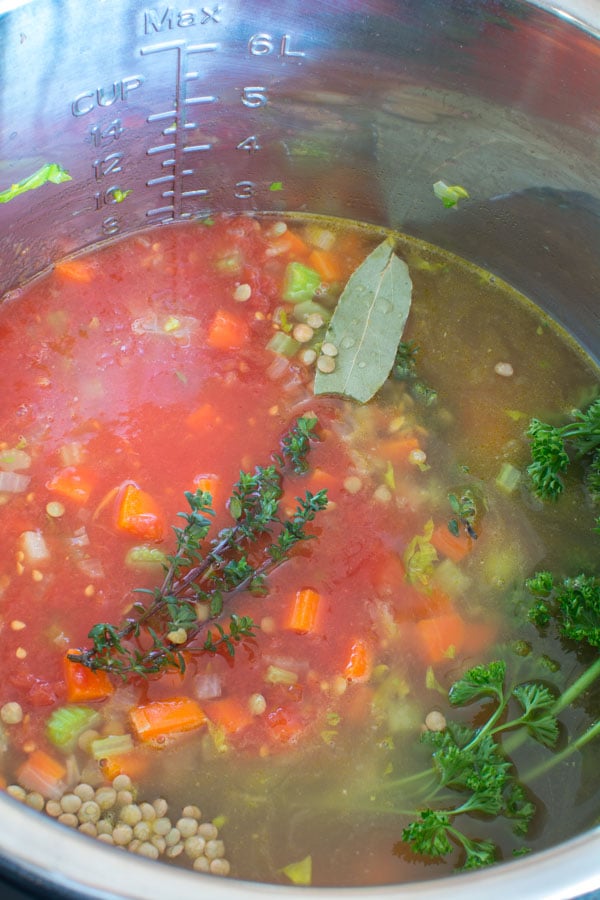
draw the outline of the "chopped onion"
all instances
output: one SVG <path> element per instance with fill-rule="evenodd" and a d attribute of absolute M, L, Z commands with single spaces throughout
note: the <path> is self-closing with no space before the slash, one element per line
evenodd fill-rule
<path fill-rule="evenodd" d="M 277 355 L 267 369 L 266 374 L 269 380 L 276 381 L 280 380 L 283 377 L 284 373 L 288 371 L 289 367 L 289 360 L 284 356 Z"/>
<path fill-rule="evenodd" d="M 40 531 L 26 531 L 21 534 L 20 539 L 21 549 L 25 556 L 25 561 L 31 565 L 37 565 L 41 563 L 46 562 L 50 559 L 50 553 L 43 535 Z"/>
<path fill-rule="evenodd" d="M 27 488 L 31 480 L 30 476 L 11 471 L 0 470 L 0 493 L 4 492 L 11 493 L 17 493 L 24 492 Z"/>
<path fill-rule="evenodd" d="M 105 573 L 101 561 L 96 558 L 83 556 L 77 560 L 77 566 L 79 570 L 89 578 L 94 579 L 103 578 Z"/>
<path fill-rule="evenodd" d="M 221 676 L 216 673 L 201 674 L 195 677 L 193 690 L 196 698 L 200 700 L 213 699 L 221 696 L 222 692 L 222 683 Z"/>
<path fill-rule="evenodd" d="M 10 450 L 5 450 L 0 453 L 0 470 L 10 472 L 29 468 L 31 464 L 31 456 L 22 449 L 12 449 Z"/>
<path fill-rule="evenodd" d="M 67 539 L 67 543 L 74 549 L 80 549 L 89 546 L 90 542 L 85 526 L 83 526 L 77 530 L 72 537 Z"/>

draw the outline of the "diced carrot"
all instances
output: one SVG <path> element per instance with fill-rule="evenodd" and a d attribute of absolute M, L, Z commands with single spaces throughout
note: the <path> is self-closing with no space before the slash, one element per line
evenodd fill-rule
<path fill-rule="evenodd" d="M 388 438 L 380 442 L 378 449 L 378 453 L 381 458 L 397 464 L 406 464 L 410 462 L 410 454 L 415 451 L 421 449 L 419 441 L 415 436 L 398 435 L 400 436 Z"/>
<path fill-rule="evenodd" d="M 214 429 L 221 424 L 222 418 L 218 415 L 214 406 L 209 403 L 203 403 L 188 414 L 185 421 L 187 426 L 192 430 L 196 432 L 202 432 Z"/>
<path fill-rule="evenodd" d="M 102 759 L 99 763 L 101 771 L 107 782 L 111 782 L 119 775 L 124 774 L 129 776 L 133 781 L 137 781 L 147 773 L 150 762 L 149 756 L 137 750 L 133 752 L 114 755 Z"/>
<path fill-rule="evenodd" d="M 467 631 L 466 625 L 463 619 L 454 611 L 443 615 L 420 620 L 416 625 L 417 632 L 420 649 L 426 662 L 431 663 L 438 663 L 460 652 L 463 648 Z"/>
<path fill-rule="evenodd" d="M 446 523 L 440 523 L 434 530 L 431 539 L 432 545 L 442 554 L 455 562 L 459 562 L 470 553 L 473 547 L 473 540 L 467 533 L 462 531 L 457 536 L 451 533 Z"/>
<path fill-rule="evenodd" d="M 343 675 L 348 681 L 355 682 L 365 682 L 369 680 L 372 669 L 372 655 L 370 649 L 365 640 L 361 638 L 357 638 L 352 644 L 349 654 L 348 659 L 343 671 Z"/>
<path fill-rule="evenodd" d="M 341 280 L 343 275 L 343 267 L 337 255 L 328 250 L 314 249 L 308 258 L 308 265 L 318 272 L 324 281 L 329 282 L 333 282 Z"/>
<path fill-rule="evenodd" d="M 289 619 L 286 624 L 286 628 L 300 633 L 308 633 L 314 630 L 318 615 L 319 605 L 321 598 L 319 593 L 311 588 L 304 588 L 296 592 L 294 601 Z"/>
<path fill-rule="evenodd" d="M 296 232 L 289 229 L 285 233 L 270 241 L 270 246 L 278 254 L 287 254 L 294 260 L 304 261 L 310 252 L 310 248 Z"/>
<path fill-rule="evenodd" d="M 55 272 L 63 278 L 80 283 L 90 283 L 93 277 L 93 272 L 89 264 L 81 260 L 67 260 L 56 263 L 55 267 Z"/>
<path fill-rule="evenodd" d="M 157 541 L 161 540 L 164 530 L 164 518 L 158 506 L 151 495 L 141 489 L 134 482 L 128 482 L 123 485 L 116 498 L 117 509 L 116 514 L 116 525 L 118 529 L 127 532 L 145 540 Z"/>
<path fill-rule="evenodd" d="M 94 670 L 65 656 L 64 661 L 64 670 L 67 693 L 67 701 L 72 702 L 85 702 L 105 699 L 114 693 L 114 686 L 106 672 L 102 670 Z"/>
<path fill-rule="evenodd" d="M 200 474 L 195 476 L 192 483 L 193 485 L 193 489 L 202 491 L 211 494 L 213 509 L 219 498 L 221 493 L 221 480 L 217 475 L 211 474 Z"/>
<path fill-rule="evenodd" d="M 135 707 L 130 711 L 129 716 L 132 727 L 140 740 L 145 741 L 153 741 L 171 735 L 190 731 L 201 727 L 206 721 L 206 715 L 195 700 L 187 697 L 176 697 L 163 700 L 159 700 Z"/>
<path fill-rule="evenodd" d="M 224 309 L 219 309 L 213 318 L 208 330 L 207 342 L 210 347 L 220 350 L 226 350 L 241 349 L 250 337 L 249 327 L 246 321 Z"/>
<path fill-rule="evenodd" d="M 234 734 L 251 725 L 254 719 L 247 705 L 236 697 L 226 697 L 205 702 L 205 711 L 207 716 L 213 724 L 221 727 L 226 734 Z"/>
<path fill-rule="evenodd" d="M 17 769 L 16 780 L 26 790 L 38 792 L 47 799 L 57 799 L 65 792 L 67 768 L 59 761 L 40 749 L 35 749 Z"/>
<path fill-rule="evenodd" d="M 96 484 L 97 478 L 93 471 L 83 466 L 67 466 L 55 474 L 46 484 L 47 489 L 54 492 L 83 506 L 88 500 Z"/>

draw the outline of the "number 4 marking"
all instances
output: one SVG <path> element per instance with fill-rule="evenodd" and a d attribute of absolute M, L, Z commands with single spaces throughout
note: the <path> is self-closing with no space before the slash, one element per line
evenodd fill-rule
<path fill-rule="evenodd" d="M 242 141 L 238 144 L 236 149 L 241 150 L 245 150 L 252 153 L 261 149 L 261 145 L 259 144 L 258 139 L 255 135 L 252 135 Z"/>

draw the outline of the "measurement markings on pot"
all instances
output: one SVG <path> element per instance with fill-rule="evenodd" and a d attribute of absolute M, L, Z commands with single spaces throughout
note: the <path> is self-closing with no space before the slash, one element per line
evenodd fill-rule
<path fill-rule="evenodd" d="M 168 52 L 176 53 L 175 101 L 172 108 L 151 114 L 147 119 L 149 124 L 166 121 L 168 125 L 161 131 L 167 142 L 149 147 L 146 152 L 150 156 L 168 155 L 161 163 L 161 169 L 167 173 L 148 180 L 147 187 L 166 186 L 160 195 L 169 200 L 168 204 L 147 210 L 146 216 L 153 219 L 159 217 L 176 218 L 189 217 L 192 213 L 186 213 L 182 206 L 183 201 L 208 196 L 209 188 L 185 189 L 184 179 L 197 173 L 195 167 L 188 163 L 189 154 L 206 152 L 212 150 L 212 142 L 187 144 L 185 135 L 198 127 L 198 122 L 190 120 L 189 112 L 192 107 L 218 103 L 218 97 L 212 94 L 188 97 L 187 84 L 198 77 L 200 72 L 189 70 L 189 58 L 196 54 L 213 53 L 221 46 L 214 42 L 191 44 L 181 41 L 172 41 L 141 48 L 141 55 Z"/>
<path fill-rule="evenodd" d="M 189 96 L 189 83 L 202 77 L 201 71 L 195 70 L 190 62 L 190 57 L 219 51 L 223 46 L 217 42 L 189 43 L 180 39 L 142 47 L 140 52 L 143 57 L 159 53 L 174 53 L 176 58 L 175 71 L 175 95 L 172 107 L 148 115 L 148 125 L 164 122 L 168 123 L 161 133 L 166 140 L 149 147 L 146 152 L 150 157 L 166 155 L 160 164 L 162 173 L 146 181 L 147 187 L 164 187 L 160 194 L 167 203 L 148 209 L 145 215 L 154 221 L 165 221 L 196 216 L 201 212 L 193 203 L 199 198 L 206 198 L 212 193 L 209 186 L 186 188 L 185 181 L 198 173 L 198 165 L 190 162 L 190 154 L 210 152 L 214 146 L 211 140 L 188 144 L 185 137 L 199 127 L 198 116 L 192 114 L 192 107 L 217 104 L 221 98 L 215 94 Z M 250 36 L 247 46 L 249 54 L 255 58 L 274 54 L 281 58 L 304 58 L 306 54 L 304 50 L 293 49 L 293 35 L 285 34 L 279 38 L 263 32 Z M 240 100 L 244 107 L 254 110 L 267 106 L 270 92 L 265 85 L 252 84 L 241 87 Z M 233 198 L 243 201 L 252 199 L 260 186 L 250 180 L 239 180 L 233 186 Z M 235 149 L 248 152 L 249 157 L 263 148 L 258 134 L 250 134 L 235 144 Z M 159 21 L 168 23 L 169 28 L 174 27 L 165 12 Z M 186 210 L 186 201 L 193 201 Z"/>

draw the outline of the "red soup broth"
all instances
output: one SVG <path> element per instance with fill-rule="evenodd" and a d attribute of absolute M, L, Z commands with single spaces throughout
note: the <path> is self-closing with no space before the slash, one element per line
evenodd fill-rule
<path fill-rule="evenodd" d="M 403 381 L 389 380 L 369 405 L 312 391 L 328 317 L 348 277 L 383 236 L 368 229 L 329 221 L 226 218 L 145 232 L 64 262 L 6 300 L 0 311 L 3 387 L 0 397 L 0 469 L 0 570 L 3 736 L 2 777 L 12 794 L 93 835 L 185 867 L 267 881 L 290 881 L 285 866 L 310 857 L 314 884 L 381 883 L 443 874 L 458 858 L 430 869 L 401 844 L 403 821 L 368 793 L 383 777 L 427 768 L 427 752 L 418 742 L 429 712 L 445 709 L 443 693 L 466 667 L 489 659 L 495 644 L 511 639 L 510 595 L 527 574 L 578 546 L 584 556 L 592 513 L 572 503 L 566 538 L 558 513 L 544 514 L 517 491 L 509 496 L 496 481 L 503 464 L 526 466 L 525 420 L 549 409 L 569 409 L 597 377 L 590 363 L 528 303 L 486 274 L 406 238 L 397 237 L 399 253 L 407 260 L 415 289 L 406 337 L 418 343 L 419 382 L 438 392 L 434 402 L 422 402 Z M 211 536 L 233 523 L 228 499 L 240 472 L 271 464 L 287 431 L 302 417 L 317 419 L 305 474 L 285 470 L 281 515 L 293 515 L 298 498 L 326 488 L 329 505 L 306 528 L 312 535 L 267 575 L 265 592 L 240 591 L 226 598 L 225 615 L 252 616 L 255 635 L 214 653 L 199 651 L 211 622 L 183 652 L 186 670 L 122 679 L 65 660 L 66 652 L 89 647 L 88 631 L 99 621 L 119 625 L 164 577 L 160 562 L 175 551 L 174 527 L 182 527 L 186 491 L 210 491 L 215 513 Z M 450 532 L 448 493 L 468 489 L 485 495 L 475 537 Z M 300 263 L 319 275 L 313 305 L 300 314 L 285 297 L 289 263 Z M 82 707 L 92 712 L 85 728 L 66 746 L 58 746 L 47 726 L 56 709 Z M 168 843 L 150 828 L 135 829 L 137 812 L 120 812 L 132 798 L 153 818 L 190 819 Z M 76 800 L 91 802 L 103 788 L 106 811 L 82 817 Z M 414 542 L 432 550 L 422 569 L 407 571 Z M 534 849 L 556 839 L 553 828 L 533 834 Z M 110 803 L 109 787 L 117 776 L 116 787 L 132 793 Z M 515 839 L 496 835 L 509 855 Z M 203 833 L 210 852 L 190 839 Z M 209 615 L 206 603 L 198 603 L 199 621 Z"/>

